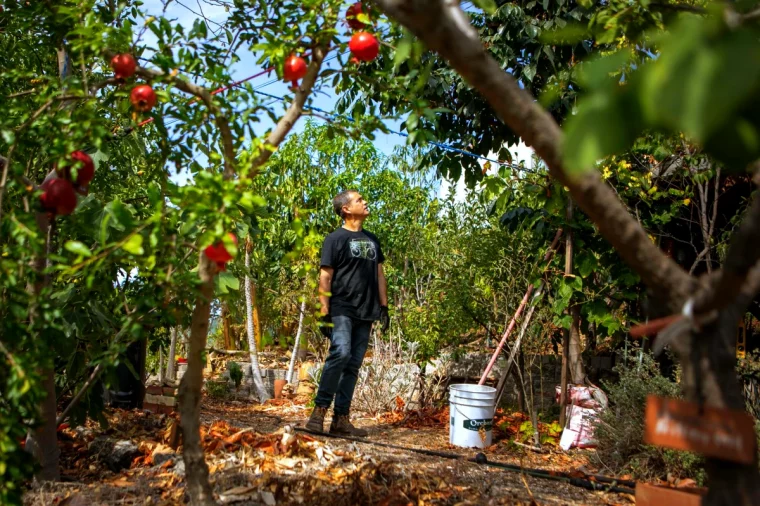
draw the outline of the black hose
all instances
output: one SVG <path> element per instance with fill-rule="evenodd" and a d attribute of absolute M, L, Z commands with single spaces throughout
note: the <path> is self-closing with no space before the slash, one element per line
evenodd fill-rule
<path fill-rule="evenodd" d="M 579 478 L 571 476 L 567 473 L 527 468 L 520 466 L 487 460 L 482 453 L 473 458 L 466 458 L 454 453 L 408 447 L 375 441 L 362 438 L 312 431 L 299 427 L 294 427 L 295 431 L 307 433 L 314 435 L 363 443 L 388 448 L 453 460 L 461 460 L 524 474 L 538 478 L 562 481 L 572 485 L 590 490 L 629 494 L 633 495 L 636 482 L 629 480 L 619 480 L 615 478 L 597 475 L 588 475 L 590 479 Z"/>

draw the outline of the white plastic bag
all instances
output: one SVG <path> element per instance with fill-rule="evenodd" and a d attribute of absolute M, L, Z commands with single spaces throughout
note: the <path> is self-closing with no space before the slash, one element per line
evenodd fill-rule
<path fill-rule="evenodd" d="M 586 408 L 575 405 L 567 405 L 568 413 L 567 422 L 562 434 L 559 445 L 562 449 L 566 451 L 572 448 L 592 448 L 596 446 L 596 441 L 594 438 L 594 424 L 597 418 L 597 409 Z"/>

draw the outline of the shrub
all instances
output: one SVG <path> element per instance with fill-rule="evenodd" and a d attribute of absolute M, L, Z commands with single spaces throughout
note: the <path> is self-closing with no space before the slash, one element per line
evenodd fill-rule
<path fill-rule="evenodd" d="M 646 397 L 650 394 L 671 397 L 680 397 L 680 388 L 678 383 L 662 375 L 653 357 L 647 352 L 640 355 L 629 355 L 628 360 L 621 359 L 614 369 L 619 376 L 616 382 L 603 382 L 603 386 L 608 395 L 610 402 L 609 408 L 600 415 L 596 428 L 596 438 L 598 442 L 596 455 L 607 469 L 619 474 L 630 474 L 640 479 L 662 478 L 669 474 L 676 477 L 691 478 L 702 484 L 705 477 L 703 457 L 693 453 L 650 446 L 643 443 L 644 425 L 644 412 Z"/>
<path fill-rule="evenodd" d="M 229 376 L 235 385 L 236 389 L 240 387 L 243 377 L 243 370 L 237 362 L 232 361 L 231 363 L 230 361 L 228 366 L 229 372 Z"/>
<path fill-rule="evenodd" d="M 228 382 L 224 381 L 206 381 L 206 389 L 207 393 L 210 397 L 219 399 L 223 399 L 227 397 L 229 393 L 229 386 Z"/>

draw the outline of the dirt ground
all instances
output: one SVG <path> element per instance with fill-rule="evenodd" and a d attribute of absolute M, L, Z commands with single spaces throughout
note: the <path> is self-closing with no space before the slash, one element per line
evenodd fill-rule
<path fill-rule="evenodd" d="M 293 429 L 303 425 L 310 411 L 305 405 L 306 399 L 276 400 L 265 404 L 236 400 L 220 401 L 204 397 L 202 415 L 202 434 L 215 494 L 221 504 L 261 505 L 288 504 L 328 505 L 419 505 L 574 504 L 605 505 L 634 503 L 634 496 L 587 490 L 562 481 L 540 478 L 466 461 L 476 452 L 448 445 L 448 412 L 394 412 L 375 417 L 354 417 L 354 424 L 369 429 L 371 441 L 458 454 L 463 459 L 448 459 L 364 443 L 308 434 Z M 184 491 L 184 463 L 171 447 L 176 417 L 137 411 L 112 410 L 108 412 L 109 426 L 106 430 L 94 424 L 75 429 L 63 428 L 61 435 L 63 482 L 32 487 L 25 497 L 25 505 L 43 506 L 56 505 L 85 506 L 121 504 L 162 505 L 186 503 Z M 585 472 L 602 472 L 590 465 L 593 450 L 561 451 L 549 444 L 541 454 L 511 443 L 510 422 L 519 423 L 521 414 L 504 414 L 495 432 L 495 444 L 483 451 L 489 461 L 566 473 L 579 477 Z M 105 439 L 132 442 L 138 449 L 128 467 L 115 473 L 104 464 L 104 455 L 93 452 L 93 441 Z"/>

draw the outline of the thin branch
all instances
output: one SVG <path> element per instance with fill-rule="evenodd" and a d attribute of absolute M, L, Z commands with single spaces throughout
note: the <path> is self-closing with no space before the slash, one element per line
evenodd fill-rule
<path fill-rule="evenodd" d="M 56 419 L 56 427 L 62 423 L 63 423 L 71 410 L 79 401 L 84 394 L 97 379 L 103 369 L 103 363 L 97 365 L 85 383 L 71 400 L 59 417 Z"/>
<path fill-rule="evenodd" d="M 234 145 L 234 138 L 228 120 L 221 110 L 214 102 L 211 92 L 207 89 L 161 71 L 138 66 L 135 73 L 147 80 L 165 81 L 171 84 L 181 91 L 192 95 L 203 101 L 209 111 L 212 115 L 221 135 L 224 159 L 224 174 L 226 179 L 231 179 L 236 172 L 236 159 Z M 108 57 L 111 58 L 115 53 L 108 52 Z"/>
<path fill-rule="evenodd" d="M 269 135 L 260 150 L 258 156 L 253 160 L 249 169 L 249 176 L 253 177 L 261 166 L 265 164 L 303 113 L 303 108 L 307 99 L 310 94 L 315 83 L 328 48 L 324 44 L 314 48 L 307 73 L 295 93 L 295 98 L 286 112 Z"/>
<path fill-rule="evenodd" d="M 755 197 L 748 212 L 746 217 L 733 235 L 723 267 L 713 275 L 709 277 L 695 297 L 694 314 L 705 314 L 713 310 L 719 310 L 734 302 L 737 295 L 744 290 L 750 272 L 760 260 L 760 250 L 757 246 L 758 237 L 760 237 L 760 198 Z"/>

